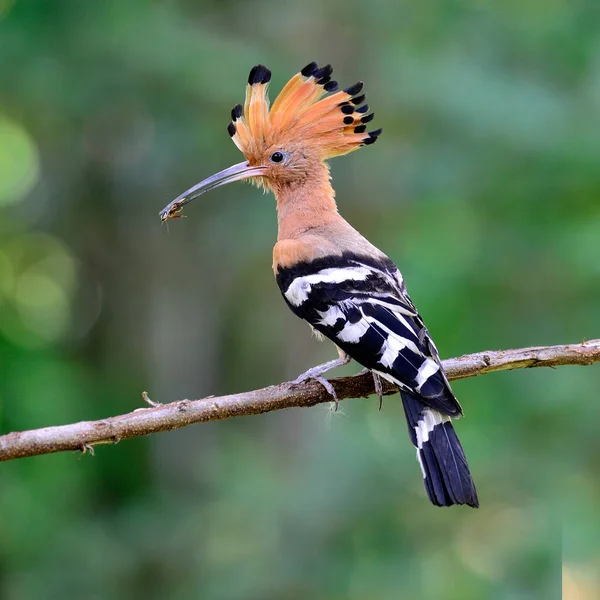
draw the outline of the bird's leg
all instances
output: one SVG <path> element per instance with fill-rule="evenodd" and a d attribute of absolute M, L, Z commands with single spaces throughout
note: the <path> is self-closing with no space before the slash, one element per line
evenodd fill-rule
<path fill-rule="evenodd" d="M 362 369 L 357 375 L 362 375 L 370 372 L 372 375 L 374 383 L 375 391 L 379 398 L 379 410 L 383 409 L 382 408 L 383 398 L 383 390 L 380 376 L 374 371 L 367 368 Z"/>
<path fill-rule="evenodd" d="M 322 377 L 323 374 L 331 370 L 349 363 L 351 359 L 349 355 L 339 348 L 337 348 L 339 356 L 338 358 L 313 367 L 305 372 L 290 383 L 293 385 L 298 384 L 309 379 L 313 379 L 321 384 L 333 398 L 335 403 L 335 410 L 337 411 L 339 403 L 335 390 L 331 384 L 326 378 Z"/>

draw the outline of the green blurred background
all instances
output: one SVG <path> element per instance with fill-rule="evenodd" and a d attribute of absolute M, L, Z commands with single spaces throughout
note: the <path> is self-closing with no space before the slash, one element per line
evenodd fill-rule
<path fill-rule="evenodd" d="M 161 226 L 157 211 L 191 184 L 241 159 L 225 130 L 232 105 L 242 100 L 248 70 L 259 61 L 273 69 L 272 95 L 307 62 L 332 63 L 343 87 L 362 79 L 384 134 L 377 145 L 332 162 L 333 177 L 342 214 L 398 263 L 443 357 L 489 349 L 573 342 L 598 337 L 600 284 L 600 12 L 597 2 L 580 0 L 340 2 L 163 1 L 0 1 L 0 433 L 108 416 L 140 408 L 142 389 L 161 402 L 248 390 L 288 379 L 336 353 L 330 344 L 318 344 L 282 301 L 270 268 L 276 225 L 273 199 L 242 183 L 218 190 L 187 211 L 188 219 Z M 481 509 L 437 509 L 428 503 L 397 398 L 388 398 L 379 413 L 376 399 L 345 401 L 338 413 L 319 407 L 208 424 L 97 448 L 96 456 L 52 455 L 0 464 L 0 598 L 24 600 L 44 598 L 303 599 L 548 599 L 561 597 L 561 564 L 566 565 L 572 598 L 600 598 L 599 367 L 567 367 L 494 374 L 454 384 L 467 416 L 457 426 L 479 490 Z"/>

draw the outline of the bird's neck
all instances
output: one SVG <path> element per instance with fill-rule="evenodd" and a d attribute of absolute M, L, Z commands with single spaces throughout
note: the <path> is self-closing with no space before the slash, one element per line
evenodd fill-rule
<path fill-rule="evenodd" d="M 346 221 L 342 217 L 338 212 L 327 166 L 321 163 L 319 167 L 311 169 L 311 179 L 291 186 L 287 185 L 272 186 L 277 202 L 278 224 L 278 240 L 273 252 L 273 266 L 276 274 L 282 269 L 320 258 L 340 256 L 347 252 L 383 260 L 388 258 L 367 240 Z"/>
<path fill-rule="evenodd" d="M 304 181 L 281 185 L 273 188 L 277 203 L 278 225 L 278 241 L 298 238 L 315 229 L 341 219 L 335 201 L 335 194 L 330 182 L 329 168 L 321 162 L 318 168 L 314 169 L 310 178 Z"/>

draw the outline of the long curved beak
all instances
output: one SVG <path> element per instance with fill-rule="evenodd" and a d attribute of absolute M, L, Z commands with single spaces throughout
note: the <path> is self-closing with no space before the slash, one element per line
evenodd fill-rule
<path fill-rule="evenodd" d="M 159 213 L 160 217 L 163 222 L 171 218 L 175 218 L 184 206 L 196 198 L 220 186 L 236 181 L 253 177 L 258 177 L 265 174 L 267 168 L 260 166 L 252 166 L 247 162 L 243 162 L 223 170 L 202 181 L 186 191 L 171 202 Z"/>

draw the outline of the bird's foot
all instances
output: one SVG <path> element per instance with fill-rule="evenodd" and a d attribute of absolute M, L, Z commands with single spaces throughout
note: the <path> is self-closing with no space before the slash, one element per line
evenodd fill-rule
<path fill-rule="evenodd" d="M 297 385 L 307 380 L 312 379 L 320 383 L 332 397 L 335 403 L 335 410 L 337 411 L 339 405 L 339 401 L 335 390 L 330 382 L 326 378 L 322 377 L 323 374 L 331 370 L 346 364 L 352 359 L 346 354 L 340 353 L 340 357 L 309 369 L 291 382 L 291 385 Z"/>
<path fill-rule="evenodd" d="M 318 376 L 311 377 L 323 386 L 328 393 L 332 396 L 335 406 L 334 410 L 337 412 L 339 405 L 339 401 L 336 393 L 334 388 L 330 382 L 326 378 Z"/>
<path fill-rule="evenodd" d="M 357 375 L 363 375 L 369 372 L 371 373 L 374 381 L 375 392 L 378 396 L 379 400 L 379 409 L 381 412 L 383 401 L 383 390 L 380 376 L 374 371 L 367 368 L 362 369 Z"/>

